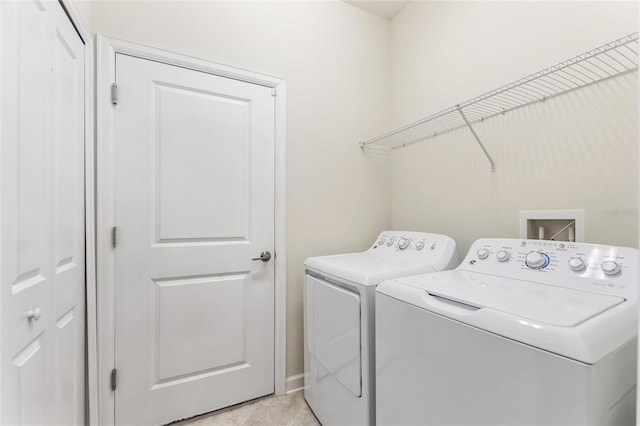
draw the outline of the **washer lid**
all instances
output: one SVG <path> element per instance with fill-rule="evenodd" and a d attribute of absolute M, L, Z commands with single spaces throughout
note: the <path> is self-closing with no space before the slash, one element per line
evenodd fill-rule
<path fill-rule="evenodd" d="M 588 364 L 595 364 L 612 352 L 637 336 L 637 303 L 623 298 L 479 273 L 455 270 L 387 280 L 376 287 L 376 298 L 386 295 L 405 304 L 434 313 L 485 331 Z"/>
<path fill-rule="evenodd" d="M 626 299 L 620 297 L 564 288 L 521 280 L 512 279 L 480 273 L 459 271 L 448 274 L 446 281 L 441 274 L 436 275 L 408 277 L 399 280 L 403 284 L 421 288 L 427 291 L 430 295 L 479 309 L 490 309 L 507 313 L 545 324 L 566 327 L 574 327 L 596 316 L 621 303 Z"/>
<path fill-rule="evenodd" d="M 391 258 L 385 255 L 369 251 L 307 258 L 304 265 L 319 272 L 324 273 L 365 286 L 376 285 L 385 280 L 405 276 L 435 271 L 434 267 L 428 263 L 409 258 Z"/>

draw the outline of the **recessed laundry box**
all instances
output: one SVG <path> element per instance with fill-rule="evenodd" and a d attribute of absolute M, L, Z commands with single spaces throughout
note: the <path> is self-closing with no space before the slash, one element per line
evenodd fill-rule
<path fill-rule="evenodd" d="M 377 287 L 376 349 L 377 419 L 379 425 L 578 425 L 595 426 L 635 424 L 638 250 L 631 248 L 537 240 L 482 239 L 475 242 L 461 265 L 453 271 L 425 274 L 385 281 Z"/>
<path fill-rule="evenodd" d="M 304 286 L 305 370 L 305 398 L 314 413 L 324 426 L 339 425 L 375 425 L 374 336 L 374 306 L 376 285 L 384 280 L 402 276 L 451 269 L 458 264 L 455 241 L 444 235 L 417 232 L 383 231 L 371 247 L 363 252 L 309 258 L 305 262 L 306 269 Z"/>

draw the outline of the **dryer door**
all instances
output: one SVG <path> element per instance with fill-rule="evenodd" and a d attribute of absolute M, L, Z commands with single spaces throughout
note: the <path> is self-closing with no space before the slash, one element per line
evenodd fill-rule
<path fill-rule="evenodd" d="M 337 381 L 357 397 L 361 397 L 361 326 L 360 295 L 320 279 L 306 275 L 306 290 L 307 302 L 306 323 L 307 342 L 309 353 L 311 386 L 316 385 L 322 386 Z"/>

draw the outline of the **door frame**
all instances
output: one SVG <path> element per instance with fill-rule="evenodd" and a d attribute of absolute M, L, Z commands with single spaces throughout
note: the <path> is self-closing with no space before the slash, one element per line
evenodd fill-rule
<path fill-rule="evenodd" d="M 275 94 L 275 175 L 274 179 L 275 199 L 275 232 L 274 249 L 275 253 L 274 328 L 274 382 L 276 394 L 285 394 L 286 362 L 286 181 L 286 83 L 283 79 L 130 42 L 96 34 L 96 169 L 96 238 L 97 282 L 95 319 L 97 327 L 89 330 L 89 342 L 96 342 L 97 379 L 93 385 L 98 404 L 98 414 L 91 419 L 97 419 L 99 424 L 115 424 L 114 395 L 110 387 L 110 373 L 114 366 L 115 328 L 115 276 L 114 252 L 111 246 L 111 232 L 114 222 L 115 187 L 114 182 L 115 110 L 111 102 L 111 86 L 115 79 L 116 65 L 115 60 L 118 53 L 203 72 L 272 88 Z"/>

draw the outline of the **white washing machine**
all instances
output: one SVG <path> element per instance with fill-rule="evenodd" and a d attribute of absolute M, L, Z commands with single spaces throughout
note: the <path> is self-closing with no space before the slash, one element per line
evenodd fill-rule
<path fill-rule="evenodd" d="M 383 231 L 371 247 L 363 252 L 308 258 L 305 262 L 306 269 L 304 287 L 304 327 L 305 399 L 323 426 L 340 425 L 375 425 L 375 401 L 374 316 L 375 286 L 384 280 L 401 276 L 450 269 L 458 265 L 458 259 L 454 240 L 444 235 L 416 232 Z"/>
<path fill-rule="evenodd" d="M 635 425 L 638 258 L 638 249 L 576 243 L 512 239 L 480 239 L 474 243 L 461 265 L 452 271 L 412 276 L 384 282 L 378 286 L 376 296 L 376 343 L 377 419 L 379 425 Z"/>

